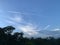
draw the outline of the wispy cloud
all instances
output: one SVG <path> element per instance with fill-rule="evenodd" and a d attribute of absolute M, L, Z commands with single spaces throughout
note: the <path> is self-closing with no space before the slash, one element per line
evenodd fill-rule
<path fill-rule="evenodd" d="M 52 29 L 52 31 L 60 31 L 60 28 L 54 28 L 56 29 Z"/>
<path fill-rule="evenodd" d="M 7 11 L 10 13 L 19 13 L 21 12 L 13 11 Z"/>
<path fill-rule="evenodd" d="M 53 32 L 51 32 L 53 31 L 59 31 L 60 29 L 58 28 L 54 29 L 51 31 L 48 31 L 46 30 L 52 25 L 48 25 L 41 29 L 40 27 L 42 27 L 37 25 L 33 22 L 29 22 L 25 21 L 28 19 L 25 20 L 23 16 L 24 15 L 20 15 L 23 13 L 19 14 L 21 12 L 9 11 L 7 12 L 12 13 L 12 15 L 8 15 L 6 18 L 8 19 L 5 20 L 7 24 L 12 25 L 16 27 L 16 30 L 14 31 L 20 32 L 21 31 L 25 33 L 25 37 L 27 34 L 27 36 L 31 36 L 35 37 L 33 36 L 38 37 L 45 37 L 52 36 Z M 13 15 L 13 13 L 14 13 L 14 14 Z M 27 18 L 27 17 L 26 16 L 26 18 Z M 54 32 L 54 33 L 55 33 L 56 32 Z M 50 34 L 51 33 L 51 36 Z"/>
<path fill-rule="evenodd" d="M 12 24 L 16 26 L 18 33 L 20 31 L 21 31 L 25 33 L 25 34 L 30 36 L 37 35 L 39 32 L 35 30 L 38 30 L 36 25 L 35 25 L 31 23 L 25 21 L 27 20 L 23 20 L 25 19 L 21 16 L 23 15 L 18 15 L 19 12 L 14 12 L 10 11 L 8 12 L 13 13 L 17 15 L 9 16 L 8 19 L 6 21 L 7 23 Z M 24 22 L 24 23 L 23 24 L 23 22 Z M 18 31 L 18 30 L 19 30 L 19 31 Z"/>
<path fill-rule="evenodd" d="M 33 36 L 34 38 L 34 36 L 38 37 L 41 36 L 39 37 L 45 37 L 49 35 L 40 33 L 40 29 L 42 32 L 43 29 L 37 28 L 38 26 L 32 23 L 26 22 L 26 20 L 23 20 L 25 19 L 21 16 L 23 15 L 18 15 L 18 12 L 17 15 L 15 15 L 8 18 L 10 19 L 6 22 L 9 22 L 11 24 L 15 24 L 16 27 L 18 32 L 21 31 L 23 32 L 28 36 Z M 45 30 L 49 28 L 50 26 L 51 25 L 46 25 L 48 26 L 44 27 L 44 31 Z M 15 11 L 14 13 L 16 13 Z M 21 22 L 22 24 L 20 24 Z M 25 23 L 23 23 L 23 22 L 24 22 Z M 18 31 L 18 30 L 19 30 L 20 31 Z M 39 36 L 37 36 L 37 35 L 38 35 Z M 43 35 L 44 36 L 42 36 L 42 35 Z"/>
<path fill-rule="evenodd" d="M 48 29 L 50 26 L 51 25 L 48 25 L 44 27 L 44 30 Z"/>
<path fill-rule="evenodd" d="M 16 22 L 21 22 L 23 20 L 22 17 L 16 16 L 13 17 L 9 19 Z"/>
<path fill-rule="evenodd" d="M 21 30 L 31 36 L 34 35 L 38 34 L 37 30 L 36 32 L 36 27 L 35 27 L 31 24 L 26 24 L 28 25 L 18 26 L 19 31 L 20 30 Z"/>

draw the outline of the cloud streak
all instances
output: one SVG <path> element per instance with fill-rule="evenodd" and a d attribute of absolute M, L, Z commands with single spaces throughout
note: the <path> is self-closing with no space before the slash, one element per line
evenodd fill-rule
<path fill-rule="evenodd" d="M 60 29 L 58 28 L 56 28 L 51 31 L 60 31 Z"/>
<path fill-rule="evenodd" d="M 48 29 L 50 26 L 51 25 L 48 25 L 44 27 L 44 30 Z"/>
<path fill-rule="evenodd" d="M 20 32 L 21 31 L 25 33 L 27 35 L 31 36 L 39 34 L 39 32 L 35 30 L 38 30 L 36 26 L 31 23 L 25 21 L 23 17 L 21 16 L 23 15 L 18 15 L 19 14 L 16 12 L 9 12 L 11 13 L 15 13 L 16 14 L 17 13 L 17 15 L 9 16 L 8 19 L 9 20 L 6 20 L 7 23 L 12 24 L 16 26 L 18 32 Z M 23 22 L 24 22 L 24 23 L 23 24 Z M 20 31 L 18 31 L 18 30 L 19 30 Z"/>
<path fill-rule="evenodd" d="M 18 26 L 18 29 L 24 31 L 22 32 L 26 33 L 31 36 L 38 34 L 37 30 L 36 32 L 36 27 L 35 27 L 31 24 L 26 24 L 28 25 L 23 26 L 25 25 L 21 26 Z"/>
<path fill-rule="evenodd" d="M 8 11 L 9 13 L 13 13 L 16 14 L 21 12 L 13 11 Z"/>
<path fill-rule="evenodd" d="M 26 22 L 28 21 L 25 21 L 29 19 L 27 17 L 29 16 L 25 17 L 28 19 L 24 19 L 24 17 L 21 12 L 19 15 L 19 12 L 10 11 L 8 12 L 12 14 L 12 15 L 9 14 L 6 18 L 5 20 L 4 18 L 5 22 L 6 23 L 10 25 L 12 25 L 17 28 L 16 29 L 15 31 L 20 32 L 21 32 L 21 31 L 25 33 L 25 36 L 38 37 L 46 37 L 55 35 L 55 33 L 57 34 L 58 33 L 59 30 L 60 32 L 60 29 L 58 28 L 54 29 L 50 29 L 53 31 L 47 31 L 48 28 L 52 26 L 50 25 L 48 25 L 41 29 L 40 27 L 42 26 L 37 27 L 39 26 L 37 25 L 33 22 Z M 55 31 L 56 31 L 57 31 L 56 33 Z M 13 13 L 14 13 L 15 14 L 13 14 Z M 26 16 L 26 15 L 25 14 L 25 16 Z"/>

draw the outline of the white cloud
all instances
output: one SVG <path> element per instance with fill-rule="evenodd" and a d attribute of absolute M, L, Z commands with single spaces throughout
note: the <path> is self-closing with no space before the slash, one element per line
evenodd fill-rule
<path fill-rule="evenodd" d="M 43 29 L 37 27 L 37 25 L 27 22 L 26 23 L 26 19 L 25 21 L 23 17 L 22 16 L 22 15 L 17 14 L 20 12 L 9 11 L 10 13 L 14 13 L 13 17 L 11 14 L 11 18 L 10 16 L 8 17 L 9 19 L 6 21 L 10 24 L 14 24 L 16 26 L 17 30 L 17 32 L 21 31 L 23 32 L 28 36 L 34 36 L 39 37 L 40 36 L 41 37 L 46 37 L 50 35 L 40 33 L 40 31 L 48 29 L 50 26 L 50 25 L 45 26 Z M 53 29 L 56 30 L 60 30 L 58 29 Z M 23 22 L 24 22 L 24 23 L 23 24 Z M 39 27 L 40 27 L 40 26 L 39 25 Z M 18 31 L 18 30 L 19 30 L 20 31 Z M 38 35 L 38 36 L 37 36 L 37 35 Z"/>
<path fill-rule="evenodd" d="M 10 17 L 10 21 L 11 20 L 15 22 L 19 22 L 19 23 L 23 21 L 22 17 L 20 16 L 12 16 L 14 17 Z"/>
<path fill-rule="evenodd" d="M 58 28 L 54 29 L 51 31 L 60 31 L 60 29 Z"/>
<path fill-rule="evenodd" d="M 31 24 L 23 26 L 18 26 L 18 29 L 21 30 L 31 36 L 38 34 L 38 32 L 34 30 L 36 30 L 36 27 L 35 27 Z"/>
<path fill-rule="evenodd" d="M 39 32 L 35 30 L 39 30 L 36 28 L 38 27 L 34 25 L 28 22 L 28 23 L 21 17 L 23 16 L 17 15 L 12 16 L 14 17 L 9 17 L 9 20 L 6 21 L 10 24 L 12 24 L 16 25 L 17 30 L 19 30 L 30 36 L 37 35 L 38 33 Z M 22 24 L 20 24 L 21 22 Z M 24 22 L 25 23 L 23 23 L 23 22 Z M 25 25 L 24 26 L 24 24 L 25 24 Z"/>

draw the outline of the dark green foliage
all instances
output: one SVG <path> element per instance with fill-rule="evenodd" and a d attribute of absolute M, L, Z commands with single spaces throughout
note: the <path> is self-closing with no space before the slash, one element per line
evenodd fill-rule
<path fill-rule="evenodd" d="M 4 27 L 3 29 L 6 34 L 8 34 L 12 33 L 12 32 L 15 28 L 11 26 L 6 26 L 8 27 Z"/>
<path fill-rule="evenodd" d="M 34 39 L 33 37 L 31 38 L 25 38 L 23 37 L 24 33 L 22 32 L 19 33 L 19 32 L 14 33 L 13 35 L 11 34 L 15 28 L 11 26 L 6 26 L 8 27 L 0 28 L 0 45 L 60 45 L 60 38 L 56 39 L 52 38 L 54 37 L 44 38 L 46 39 L 38 38 Z"/>

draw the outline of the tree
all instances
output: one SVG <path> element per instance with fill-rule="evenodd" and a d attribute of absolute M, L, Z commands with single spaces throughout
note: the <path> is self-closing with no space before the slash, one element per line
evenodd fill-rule
<path fill-rule="evenodd" d="M 8 27 L 4 27 L 3 29 L 6 34 L 11 34 L 15 28 L 11 26 L 6 26 Z"/>
<path fill-rule="evenodd" d="M 24 33 L 22 31 L 20 34 L 21 39 L 22 38 L 23 38 Z"/>
<path fill-rule="evenodd" d="M 19 33 L 20 32 L 15 32 L 14 35 L 15 39 L 22 39 L 23 37 L 23 32 Z"/>

